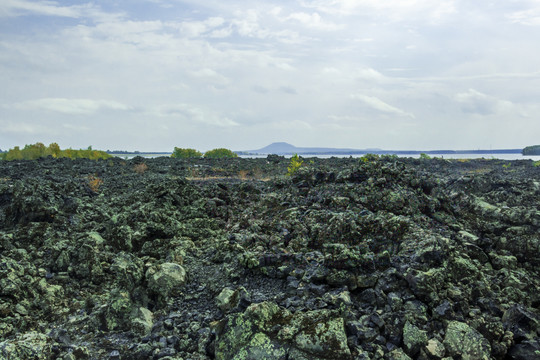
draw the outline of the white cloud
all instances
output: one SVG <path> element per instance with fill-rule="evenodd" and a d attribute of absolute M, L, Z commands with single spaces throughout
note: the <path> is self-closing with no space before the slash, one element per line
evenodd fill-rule
<path fill-rule="evenodd" d="M 331 31 L 337 30 L 343 28 L 343 24 L 336 24 L 323 20 L 321 16 L 316 12 L 310 14 L 303 12 L 297 12 L 293 13 L 286 18 L 286 20 L 291 20 L 289 19 L 295 20 L 299 22 L 308 27 L 324 30 L 333 30 Z"/>
<path fill-rule="evenodd" d="M 341 73 L 342 72 L 338 69 L 334 67 L 324 67 L 322 70 L 323 73 L 325 74 L 336 75 L 340 75 Z"/>
<path fill-rule="evenodd" d="M 349 125 L 361 123 L 366 123 L 370 121 L 368 118 L 364 117 L 355 116 L 347 115 L 329 115 L 328 117 L 331 121 L 344 125 L 349 124 Z"/>
<path fill-rule="evenodd" d="M 166 24 L 159 20 L 147 21 L 116 20 L 97 24 L 98 25 L 80 25 L 73 29 L 68 29 L 65 33 L 66 38 L 80 41 L 82 39 L 86 42 L 80 45 L 88 44 L 93 41 L 102 41 L 106 40 L 118 44 L 136 46 L 142 48 L 154 48 L 166 46 L 166 41 L 171 41 L 171 37 L 166 34 Z"/>
<path fill-rule="evenodd" d="M 37 1 L 15 0 L 3 0 L 0 4 L 0 16 L 15 16 L 27 14 L 38 14 L 52 16 L 68 17 L 77 18 L 81 16 L 81 10 L 84 9 L 80 6 L 60 6 L 56 1 Z"/>
<path fill-rule="evenodd" d="M 186 36 L 191 37 L 198 37 L 213 30 L 211 36 L 222 37 L 226 34 L 230 33 L 230 29 L 226 28 L 216 30 L 216 28 L 221 27 L 225 23 L 225 19 L 221 17 L 211 17 L 207 19 L 202 21 L 185 21 L 180 24 L 180 29 Z M 215 36 L 220 34 L 223 36 Z"/>
<path fill-rule="evenodd" d="M 384 113 L 392 114 L 406 117 L 415 118 L 414 114 L 410 113 L 388 104 L 376 97 L 368 96 L 361 94 L 354 94 L 350 96 L 353 99 L 359 100 L 363 103 L 371 108 Z"/>
<path fill-rule="evenodd" d="M 530 4 L 528 9 L 522 10 L 512 12 L 506 16 L 509 20 L 515 23 L 532 26 L 536 26 L 540 25 L 540 3 L 537 1 L 535 1 Z"/>
<path fill-rule="evenodd" d="M 0 3 L 0 17 L 14 17 L 28 15 L 37 15 L 61 17 L 74 18 L 90 18 L 96 21 L 108 21 L 119 18 L 125 15 L 118 13 L 107 13 L 103 11 L 97 6 L 91 2 L 79 5 L 64 6 L 56 1 L 39 0 L 35 1 L 23 0 L 3 0 Z"/>
<path fill-rule="evenodd" d="M 461 108 L 463 112 L 468 113 L 482 115 L 489 115 L 502 113 L 515 112 L 525 117 L 529 116 L 515 104 L 509 101 L 496 98 L 480 92 L 474 89 L 470 89 L 466 92 L 455 94 L 455 100 L 461 104 Z"/>
<path fill-rule="evenodd" d="M 207 81 L 215 84 L 223 86 L 230 83 L 229 79 L 216 71 L 212 69 L 208 68 L 201 69 L 197 69 L 190 72 L 192 76 L 201 80 L 202 81 Z"/>
<path fill-rule="evenodd" d="M 240 125 L 237 122 L 227 117 L 200 107 L 188 104 L 176 104 L 162 105 L 150 113 L 161 117 L 172 118 L 176 118 L 189 123 L 193 122 L 198 123 L 221 127 L 234 127 Z"/>
<path fill-rule="evenodd" d="M 75 115 L 90 115 L 102 110 L 113 110 L 126 111 L 131 109 L 130 107 L 119 102 L 108 100 L 78 99 L 57 98 L 45 98 L 41 99 L 26 101 L 14 104 L 12 107 L 20 110 L 44 110 L 61 113 Z"/>
<path fill-rule="evenodd" d="M 364 68 L 357 70 L 355 74 L 359 80 L 366 80 L 378 82 L 384 82 L 389 80 L 382 74 L 376 70 L 371 68 Z"/>
<path fill-rule="evenodd" d="M 269 41 L 277 41 L 285 43 L 294 44 L 298 43 L 304 40 L 297 32 L 288 28 L 284 28 L 280 26 L 275 26 L 281 21 L 273 22 L 274 18 L 279 19 L 275 10 L 266 11 L 258 9 L 248 9 L 250 10 L 235 11 L 230 22 L 230 31 L 234 31 L 243 37 Z"/>
<path fill-rule="evenodd" d="M 7 134 L 23 134 L 32 135 L 44 133 L 48 133 L 50 130 L 46 126 L 38 124 L 33 124 L 25 122 L 16 122 L 10 121 L 2 124 L 2 131 Z"/>
<path fill-rule="evenodd" d="M 385 1 L 375 0 L 316 0 L 314 1 L 305 1 L 301 4 L 307 8 L 314 8 L 321 12 L 340 15 L 371 15 L 376 14 L 381 18 L 386 20 L 395 21 L 410 20 L 422 18 L 429 22 L 433 22 L 448 14 L 456 13 L 455 0 L 449 0 L 434 1 L 430 0 L 389 0 Z"/>
<path fill-rule="evenodd" d="M 236 18 L 233 22 L 234 26 L 239 34 L 246 37 L 252 37 L 259 38 L 263 39 L 269 37 L 269 31 L 262 28 L 259 23 L 259 15 L 257 11 L 253 9 L 243 12 L 237 12 Z"/>

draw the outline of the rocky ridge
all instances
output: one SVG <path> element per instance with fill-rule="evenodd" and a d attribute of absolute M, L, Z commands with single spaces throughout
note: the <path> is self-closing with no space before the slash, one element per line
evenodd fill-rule
<path fill-rule="evenodd" d="M 369 156 L 357 159 L 306 159 L 306 165 L 292 176 L 286 176 L 288 160 L 274 155 L 264 159 L 180 160 L 168 158 L 96 161 L 57 159 L 0 163 L 0 359 L 460 359 L 540 359 L 540 208 L 540 170 L 529 161 L 410 159 Z"/>

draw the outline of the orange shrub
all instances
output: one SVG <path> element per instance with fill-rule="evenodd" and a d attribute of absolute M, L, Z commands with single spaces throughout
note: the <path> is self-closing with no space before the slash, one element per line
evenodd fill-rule
<path fill-rule="evenodd" d="M 91 190 L 96 193 L 99 192 L 99 189 L 102 184 L 103 184 L 103 180 L 98 177 L 95 175 L 89 175 L 88 178 L 88 184 Z"/>
<path fill-rule="evenodd" d="M 148 167 L 145 163 L 141 163 L 134 166 L 134 171 L 139 174 L 143 174 L 147 169 L 148 171 Z"/>

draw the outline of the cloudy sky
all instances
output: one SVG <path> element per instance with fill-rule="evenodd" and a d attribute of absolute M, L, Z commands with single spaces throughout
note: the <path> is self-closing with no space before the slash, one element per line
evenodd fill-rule
<path fill-rule="evenodd" d="M 174 146 L 206 150 L 222 146 L 236 150 L 259 148 L 278 140 L 302 146 L 402 149 L 440 149 L 517 148 L 540 143 L 540 0 L 489 1 L 485 0 L 226 0 L 126 0 L 104 1 L 67 0 L 57 1 L 26 0 L 0 0 L 0 150 L 35 142 L 58 142 L 61 147 L 138 150 L 143 151 L 171 151 Z"/>

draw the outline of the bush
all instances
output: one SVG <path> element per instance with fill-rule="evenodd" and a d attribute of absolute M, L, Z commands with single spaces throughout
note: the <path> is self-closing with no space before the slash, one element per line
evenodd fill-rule
<path fill-rule="evenodd" d="M 148 170 L 148 166 L 144 163 L 142 163 L 135 165 L 133 168 L 136 173 L 141 174 L 142 174 Z"/>
<path fill-rule="evenodd" d="M 188 148 L 181 148 L 175 147 L 173 152 L 171 156 L 173 158 L 200 158 L 202 155 L 202 153 L 194 149 Z"/>
<path fill-rule="evenodd" d="M 376 161 L 379 159 L 379 155 L 370 153 L 368 153 L 364 155 L 360 158 L 360 162 L 361 161 L 365 163 Z"/>
<path fill-rule="evenodd" d="M 219 148 L 211 150 L 205 152 L 204 157 L 207 158 L 233 158 L 238 156 L 237 154 L 232 151 L 228 149 L 222 148 Z"/>
<path fill-rule="evenodd" d="M 290 176 L 294 175 L 303 164 L 303 160 L 297 155 L 299 154 L 294 154 L 296 155 L 292 156 L 288 167 L 287 169 L 288 169 L 287 175 Z"/>

